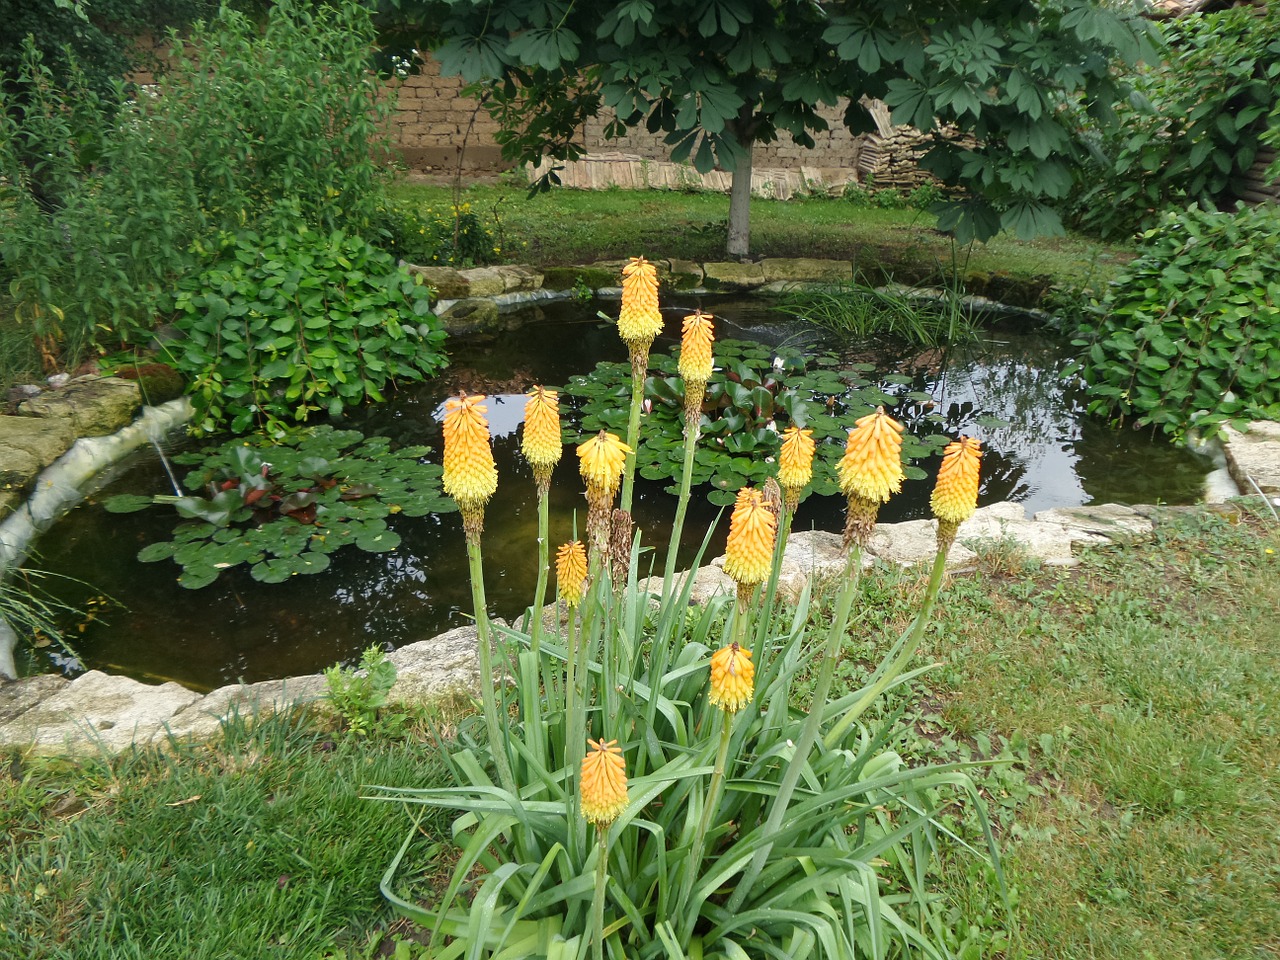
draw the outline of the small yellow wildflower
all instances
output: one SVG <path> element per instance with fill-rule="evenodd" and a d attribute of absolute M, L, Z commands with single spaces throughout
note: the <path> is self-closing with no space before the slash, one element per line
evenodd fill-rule
<path fill-rule="evenodd" d="M 593 490 L 610 498 L 620 485 L 627 455 L 634 451 L 614 434 L 601 430 L 598 435 L 577 446 L 577 453 L 580 459 L 580 472 L 588 487 L 589 494 Z"/>
<path fill-rule="evenodd" d="M 845 452 L 838 469 L 841 489 L 848 496 L 857 496 L 876 503 L 887 502 L 891 493 L 899 492 L 905 475 L 902 466 L 901 454 L 903 426 L 885 414 L 882 406 L 876 412 L 860 418 L 849 434 Z"/>
<path fill-rule="evenodd" d="M 613 822 L 627 808 L 628 798 L 625 762 L 616 740 L 607 742 L 602 739 L 595 741 L 588 740 L 589 753 L 582 760 L 580 782 L 580 807 L 584 818 L 603 827 Z"/>
<path fill-rule="evenodd" d="M 962 436 L 959 441 L 947 444 L 938 474 L 936 485 L 931 498 L 931 506 L 935 516 L 941 521 L 959 524 L 968 519 L 975 511 L 978 494 L 981 453 L 981 446 L 979 440 Z"/>
<path fill-rule="evenodd" d="M 580 602 L 585 592 L 588 573 L 586 552 L 581 542 L 575 540 L 561 546 L 557 552 L 556 567 L 557 582 L 559 594 L 569 608 L 573 610 Z"/>
<path fill-rule="evenodd" d="M 751 661 L 752 653 L 733 642 L 717 651 L 712 657 L 709 702 L 730 713 L 735 712 L 753 700 L 754 666 Z"/>
<path fill-rule="evenodd" d="M 730 524 L 726 547 L 724 571 L 742 587 L 761 583 L 768 577 L 771 567 L 777 524 L 776 518 L 766 505 L 760 490 L 744 487 L 738 493 Z"/>

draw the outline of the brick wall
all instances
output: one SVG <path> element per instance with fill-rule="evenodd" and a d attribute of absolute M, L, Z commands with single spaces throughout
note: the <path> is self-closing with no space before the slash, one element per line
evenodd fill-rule
<path fill-rule="evenodd" d="M 457 168 L 462 143 L 466 143 L 462 158 L 464 173 L 492 172 L 508 168 L 493 137 L 499 128 L 484 109 L 477 109 L 477 100 L 461 96 L 462 78 L 441 76 L 438 64 L 427 55 L 419 73 L 397 83 L 400 104 L 393 118 L 397 147 L 411 169 L 429 173 L 453 173 Z M 774 143 L 757 145 L 752 158 L 757 168 L 798 169 L 801 165 L 812 167 L 849 168 L 855 166 L 863 137 L 855 137 L 842 124 L 843 103 L 821 111 L 830 129 L 814 135 L 815 147 L 810 151 L 796 145 L 785 133 Z M 632 130 L 627 136 L 612 140 L 604 138 L 604 130 L 611 117 L 605 115 L 587 123 L 582 134 L 589 153 L 626 153 L 654 160 L 668 160 L 670 151 L 661 134 L 650 134 L 642 128 Z"/>

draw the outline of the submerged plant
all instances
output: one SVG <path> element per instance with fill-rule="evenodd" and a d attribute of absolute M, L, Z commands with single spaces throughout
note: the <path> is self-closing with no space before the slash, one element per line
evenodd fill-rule
<path fill-rule="evenodd" d="M 568 617 L 538 648 L 531 631 L 497 625 L 492 638 L 513 670 L 508 682 L 492 672 L 479 562 L 471 567 L 478 625 L 486 744 L 464 739 L 451 756 L 456 785 L 429 789 L 392 785 L 371 788 L 377 798 L 456 811 L 451 838 L 423 846 L 417 820 L 383 879 L 383 892 L 399 912 L 425 926 L 425 956 L 441 958 L 721 958 L 945 956 L 953 933 L 932 881 L 939 837 L 950 832 L 943 815 L 963 795 L 996 854 L 982 800 L 960 764 L 913 766 L 888 749 L 896 721 L 868 711 L 885 691 L 904 682 L 940 589 L 949 541 L 940 542 L 921 610 L 860 690 L 833 691 L 835 666 L 848 639 L 864 544 L 880 504 L 902 483 L 903 428 L 881 411 L 860 418 L 848 441 L 839 476 L 856 519 L 830 623 L 819 643 L 812 635 L 808 587 L 791 608 L 776 599 L 787 528 L 777 481 L 738 490 L 724 566 L 739 588 L 726 618 L 726 597 L 691 611 L 692 578 L 667 575 L 642 586 L 634 575 L 639 548 L 626 511 L 610 509 L 623 475 L 627 445 L 603 429 L 579 446 L 581 475 L 589 488 L 591 563 L 577 542 L 560 549 L 556 568 Z M 953 522 L 976 500 L 976 443 L 962 440 L 936 497 L 941 513 Z M 441 857 L 455 863 L 444 890 L 423 891 L 405 872 Z M 790 486 L 799 481 L 803 446 L 789 454 Z M 629 563 L 617 564 L 619 546 L 631 545 Z"/>
<path fill-rule="evenodd" d="M 422 462 L 430 448 L 422 446 L 392 450 L 388 439 L 323 426 L 291 433 L 279 444 L 234 440 L 211 451 L 177 456 L 175 462 L 197 465 L 183 480 L 189 496 L 154 496 L 122 495 L 108 498 L 103 505 L 114 513 L 134 512 L 153 505 L 170 505 L 186 520 L 175 529 L 173 539 L 146 545 L 137 556 L 143 563 L 172 559 L 183 568 L 177 582 L 191 590 L 208 585 L 225 569 L 247 563 L 255 580 L 274 584 L 295 575 L 318 573 L 328 568 L 330 554 L 349 544 L 367 552 L 385 552 L 397 548 L 401 539 L 385 522 L 394 513 L 413 517 L 452 510 L 440 487 L 441 467 Z"/>

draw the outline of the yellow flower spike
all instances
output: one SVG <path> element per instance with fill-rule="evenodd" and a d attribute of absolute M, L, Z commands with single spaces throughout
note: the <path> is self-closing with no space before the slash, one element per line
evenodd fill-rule
<path fill-rule="evenodd" d="M 731 518 L 726 548 L 724 571 L 742 587 L 762 583 L 770 573 L 777 526 L 776 516 L 768 509 L 760 490 L 746 487 L 739 491 Z"/>
<path fill-rule="evenodd" d="M 981 445 L 977 439 L 962 436 L 958 442 L 953 442 L 946 447 L 931 501 L 933 511 L 938 520 L 937 542 L 940 551 L 947 552 L 954 541 L 960 525 L 972 515 L 976 508 L 980 477 Z"/>
<path fill-rule="evenodd" d="M 800 495 L 812 478 L 812 466 L 816 445 L 812 438 L 813 430 L 800 428 L 793 425 L 783 432 L 780 450 L 778 480 L 783 489 L 788 510 L 794 511 L 799 502 Z"/>
<path fill-rule="evenodd" d="M 849 434 L 845 453 L 839 464 L 838 471 L 841 489 L 848 496 L 857 496 L 876 503 L 886 502 L 892 493 L 899 492 L 905 475 L 902 466 L 901 454 L 903 426 L 884 413 L 881 406 L 873 413 L 859 419 Z"/>
<path fill-rule="evenodd" d="M 598 435 L 577 446 L 577 453 L 580 459 L 580 472 L 588 487 L 589 496 L 593 488 L 610 497 L 619 487 L 627 455 L 634 451 L 614 434 L 601 430 Z"/>
<path fill-rule="evenodd" d="M 489 429 L 483 395 L 462 395 L 446 399 L 444 425 L 443 488 L 459 505 L 468 537 L 478 537 L 482 529 L 484 505 L 497 489 L 497 472 L 493 457 Z"/>
<path fill-rule="evenodd" d="M 557 392 L 537 385 L 528 395 L 525 411 L 522 451 L 533 470 L 540 495 L 546 493 L 549 487 L 552 472 L 562 455 L 562 445 Z"/>
<path fill-rule="evenodd" d="M 968 519 L 975 512 L 979 486 L 981 453 L 981 442 L 973 438 L 962 436 L 959 441 L 950 443 L 946 446 L 931 500 L 931 506 L 935 516 L 940 520 L 959 524 Z"/>
<path fill-rule="evenodd" d="M 597 741 L 588 740 L 589 751 L 582 761 L 579 789 L 580 793 L 580 808 L 584 818 L 601 826 L 608 826 L 625 810 L 628 803 L 627 782 L 625 762 L 616 740 L 607 742 L 602 738 Z"/>
<path fill-rule="evenodd" d="M 719 706 L 728 713 L 733 713 L 752 701 L 755 668 L 751 661 L 752 653 L 733 642 L 717 651 L 712 657 L 709 702 L 714 706 Z"/>
<path fill-rule="evenodd" d="M 579 605 L 585 593 L 588 573 L 586 552 L 581 542 L 575 540 L 561 546 L 557 552 L 556 565 L 556 572 L 559 595 L 571 610 Z"/>
<path fill-rule="evenodd" d="M 699 383 L 705 386 L 713 371 L 713 354 L 714 332 L 713 316 L 699 311 L 687 316 L 683 320 L 681 351 L 678 364 L 679 375 L 688 383 Z"/>
<path fill-rule="evenodd" d="M 646 351 L 664 327 L 658 301 L 658 281 L 656 267 L 644 258 L 632 258 L 623 269 L 622 298 L 618 327 L 621 339 L 633 350 L 642 349 Z"/>

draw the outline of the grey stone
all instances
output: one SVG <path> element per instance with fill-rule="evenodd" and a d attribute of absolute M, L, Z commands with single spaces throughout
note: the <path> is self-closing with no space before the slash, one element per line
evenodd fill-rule
<path fill-rule="evenodd" d="M 20 495 L 29 488 L 32 482 L 41 470 L 41 465 L 31 454 L 23 450 L 4 447 L 0 447 L 0 491 Z"/>
<path fill-rule="evenodd" d="M 504 293 L 508 289 L 502 274 L 497 268 L 489 267 L 479 267 L 459 271 L 459 275 L 464 278 L 468 286 L 467 297 L 489 297 Z"/>
<path fill-rule="evenodd" d="M 543 274 L 525 265 L 506 265 L 495 268 L 504 283 L 504 293 L 523 291 L 531 291 L 541 289 L 543 282 Z"/>
<path fill-rule="evenodd" d="M 0 681 L 0 727 L 8 723 L 58 693 L 71 683 L 66 678 L 51 674 L 44 674 L 9 682 Z"/>
<path fill-rule="evenodd" d="M 24 451 L 34 457 L 41 468 L 47 467 L 65 453 L 77 439 L 73 424 L 67 420 L 57 419 L 44 420 L 25 416 L 0 416 L 0 449 L 15 449 Z"/>
<path fill-rule="evenodd" d="M 216 689 L 177 712 L 166 725 L 165 735 L 199 740 L 211 738 L 219 733 L 225 720 L 237 714 L 244 716 L 264 716 L 295 705 L 313 702 L 326 696 L 327 686 L 323 676 L 317 674 L 248 684 L 233 684 Z"/>
<path fill-rule="evenodd" d="M 1280 494 L 1280 422 L 1266 421 L 1256 421 L 1249 424 L 1246 431 L 1239 432 L 1224 424 L 1221 434 L 1228 466 L 1232 477 L 1245 495 L 1257 495 L 1254 483 L 1266 496 Z"/>
<path fill-rule="evenodd" d="M 737 588 L 735 581 L 723 571 L 723 556 L 713 560 L 711 564 L 692 571 L 693 581 L 690 596 L 690 603 L 697 605 L 703 605 L 715 597 L 724 596 L 735 597 Z M 639 590 L 655 595 L 661 595 L 663 587 L 662 576 L 642 579 L 638 584 Z M 676 575 L 673 594 L 678 595 L 683 588 L 691 572 L 686 571 Z"/>
<path fill-rule="evenodd" d="M 811 584 L 816 593 L 839 580 L 844 574 L 847 567 L 847 555 L 842 546 L 842 535 L 821 531 L 798 531 L 789 535 L 779 571 L 779 595 L 791 602 L 796 602 L 806 585 Z M 862 562 L 864 569 L 874 562 L 870 556 L 864 556 Z"/>
<path fill-rule="evenodd" d="M 851 280 L 853 272 L 851 263 L 847 261 L 810 258 L 773 258 L 762 260 L 759 265 L 762 271 L 765 282 L 788 281 L 812 281 L 847 282 Z"/>
<path fill-rule="evenodd" d="M 1132 507 L 1115 504 L 1104 504 L 1071 508 L 1057 508 L 1038 512 L 1034 516 L 1035 521 L 1042 524 L 1049 523 L 1060 525 L 1072 542 L 1096 543 L 1110 541 L 1128 542 L 1148 538 L 1154 529 L 1152 523 Z"/>
<path fill-rule="evenodd" d="M 666 261 L 669 272 L 673 275 L 688 276 L 693 277 L 696 284 L 702 284 L 704 277 L 704 272 L 702 266 L 694 261 L 675 259 Z"/>
<path fill-rule="evenodd" d="M 411 274 L 420 276 L 437 291 L 437 298 L 443 300 L 460 299 L 470 296 L 470 286 L 466 279 L 456 270 L 450 267 L 422 266 L 404 263 L 405 269 Z"/>
<path fill-rule="evenodd" d="M 179 712 L 199 699 L 200 695 L 172 682 L 153 687 L 124 677 L 89 671 L 36 706 L 0 727 L 0 746 L 30 746 L 38 752 L 96 753 L 101 750 L 118 751 L 136 742 L 144 743 L 165 732 L 165 725 Z"/>
<path fill-rule="evenodd" d="M 877 559 L 889 564 L 905 567 L 932 563 L 937 551 L 936 523 L 930 519 L 887 524 L 878 524 L 872 534 L 866 552 Z M 952 545 L 947 558 L 947 567 L 951 569 L 972 567 L 976 557 L 975 552 L 964 544 L 965 525 L 962 525 L 956 542 Z"/>
<path fill-rule="evenodd" d="M 762 285 L 765 281 L 765 275 L 759 263 L 720 262 L 704 263 L 704 275 L 706 280 L 717 282 L 725 286 L 745 289 Z"/>
<path fill-rule="evenodd" d="M 110 434 L 129 424 L 141 406 L 141 395 L 137 382 L 113 377 L 83 379 L 70 384 L 60 391 L 47 393 L 22 403 L 18 411 L 24 416 L 68 420 L 78 436 L 89 437 Z"/>
<path fill-rule="evenodd" d="M 60 388 L 67 384 L 71 379 L 71 375 L 65 372 L 52 375 L 46 379 L 47 384 L 53 388 Z"/>
<path fill-rule="evenodd" d="M 391 695 L 394 700 L 418 702 L 433 700 L 463 691 L 474 692 L 479 690 L 480 678 L 477 651 L 477 629 L 473 623 L 450 630 L 427 640 L 403 646 L 387 657 L 397 667 L 397 679 Z"/>
<path fill-rule="evenodd" d="M 481 332 L 491 329 L 499 322 L 500 312 L 498 306 L 491 299 L 469 298 L 457 301 L 441 314 L 440 318 L 446 330 L 454 334 Z"/>

